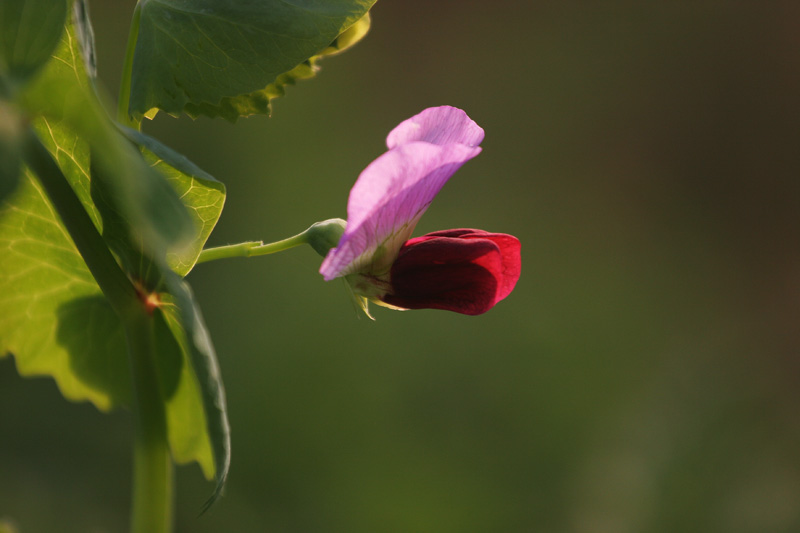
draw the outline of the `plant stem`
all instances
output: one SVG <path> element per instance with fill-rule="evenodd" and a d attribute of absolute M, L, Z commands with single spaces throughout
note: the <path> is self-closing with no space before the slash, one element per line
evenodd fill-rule
<path fill-rule="evenodd" d="M 130 100 L 133 62 L 139 27 L 141 14 L 141 7 L 139 1 L 135 6 L 129 31 L 128 39 L 119 93 L 117 113 L 117 118 L 120 123 L 138 131 L 141 127 L 141 119 L 132 118 L 128 111 Z"/>
<path fill-rule="evenodd" d="M 252 241 L 206 249 L 202 250 L 196 263 L 201 263 L 220 259 L 238 257 L 250 257 L 270 254 L 286 250 L 304 244 L 309 244 L 316 252 L 325 257 L 329 250 L 337 245 L 345 231 L 346 221 L 339 218 L 333 218 L 315 223 L 301 233 L 286 239 L 264 245 L 261 241 Z"/>
<path fill-rule="evenodd" d="M 152 316 L 142 312 L 127 321 L 128 346 L 130 350 L 135 402 L 134 419 L 134 458 L 131 533 L 166 533 L 172 530 L 173 480 L 173 470 L 167 437 L 166 415 L 155 364 L 155 342 Z"/>
<path fill-rule="evenodd" d="M 132 526 L 133 533 L 167 533 L 172 528 L 172 467 L 167 442 L 166 417 L 155 365 L 153 317 L 147 312 L 134 285 L 116 261 L 70 185 L 51 155 L 33 131 L 29 128 L 24 143 L 25 161 L 37 176 L 92 275 L 124 326 L 131 364 L 134 393 L 133 406 L 135 425 L 134 462 L 134 484 Z"/>
<path fill-rule="evenodd" d="M 251 257 L 270 254 L 282 251 L 308 243 L 307 231 L 292 237 L 272 243 L 264 244 L 260 241 L 245 242 L 241 243 L 205 249 L 201 252 L 196 263 L 201 263 L 225 258 L 244 257 Z"/>

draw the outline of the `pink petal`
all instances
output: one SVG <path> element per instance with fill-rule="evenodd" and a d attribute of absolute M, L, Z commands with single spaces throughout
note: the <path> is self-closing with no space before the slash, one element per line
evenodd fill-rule
<path fill-rule="evenodd" d="M 484 132 L 460 110 L 448 107 L 429 109 L 402 123 L 390 133 L 387 143 L 393 148 L 374 161 L 362 172 L 352 189 L 349 197 L 347 228 L 336 248 L 331 249 L 321 266 L 320 273 L 328 280 L 358 272 L 380 275 L 387 273 L 401 246 L 411 235 L 416 224 L 435 196 L 458 168 L 481 151 L 480 147 L 458 141 L 480 142 Z"/>
<path fill-rule="evenodd" d="M 427 108 L 420 113 L 402 122 L 389 133 L 386 143 L 389 149 L 412 142 L 421 141 L 439 145 L 454 143 L 470 146 L 478 146 L 484 138 L 484 130 L 471 120 L 463 110 L 449 106 Z"/>

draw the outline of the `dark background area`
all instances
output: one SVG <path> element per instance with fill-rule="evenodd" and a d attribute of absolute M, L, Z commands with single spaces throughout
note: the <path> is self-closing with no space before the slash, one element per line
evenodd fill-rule
<path fill-rule="evenodd" d="M 793 2 L 507 2 L 380 0 L 373 10 L 372 31 L 355 49 L 325 60 L 316 79 L 302 82 L 273 103 L 274 115 L 229 122 L 161 116 L 144 128 L 228 185 L 227 205 L 210 244 L 282 239 L 322 219 L 345 215 L 347 195 L 359 172 L 384 150 L 385 135 L 399 122 L 433 104 L 463 107 L 486 131 L 483 153 L 457 172 L 422 219 L 415 234 L 460 226 L 515 234 L 523 243 L 523 272 L 515 292 L 486 315 L 471 318 L 439 311 L 395 312 L 376 308 L 376 322 L 358 318 L 341 283 L 325 283 L 317 272 L 321 259 L 309 248 L 273 256 L 200 265 L 189 275 L 215 341 L 228 394 L 234 457 L 226 496 L 203 517 L 196 517 L 211 488 L 195 465 L 177 468 L 177 532 L 257 532 L 787 532 L 800 531 L 800 103 L 800 4 Z M 130 483 L 131 419 L 125 410 L 103 415 L 90 405 L 66 402 L 50 379 L 20 379 L 10 358 L 0 361 L 0 518 L 14 521 L 22 532 L 115 532 L 127 529 Z M 115 95 L 133 2 L 92 2 L 101 83 Z"/>

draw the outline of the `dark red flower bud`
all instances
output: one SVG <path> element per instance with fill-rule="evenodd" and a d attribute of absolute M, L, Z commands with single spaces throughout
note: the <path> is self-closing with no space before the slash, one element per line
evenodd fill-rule
<path fill-rule="evenodd" d="M 454 229 L 431 233 L 408 241 L 404 244 L 391 268 L 391 291 L 380 298 L 387 304 L 408 309 L 418 309 L 427 308 L 448 310 L 469 315 L 477 315 L 486 312 L 512 291 L 520 275 L 521 264 L 519 240 L 511 235 L 494 233 L 471 229 Z"/>

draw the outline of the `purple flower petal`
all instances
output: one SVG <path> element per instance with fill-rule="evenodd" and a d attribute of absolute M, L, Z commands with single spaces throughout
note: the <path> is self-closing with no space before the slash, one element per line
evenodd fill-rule
<path fill-rule="evenodd" d="M 470 146 L 478 146 L 484 138 L 484 130 L 471 120 L 463 110 L 449 106 L 440 106 L 442 107 L 429 108 L 414 116 L 404 121 L 392 130 L 387 137 L 386 145 L 390 149 L 415 141 L 420 141 L 440 145 L 455 143 Z"/>
<path fill-rule="evenodd" d="M 404 242 L 410 237 L 417 222 L 440 189 L 460 166 L 482 150 L 474 144 L 483 139 L 483 130 L 468 118 L 463 111 L 450 107 L 428 109 L 402 123 L 390 133 L 386 143 L 391 149 L 375 160 L 362 172 L 351 191 L 349 199 L 347 228 L 338 245 L 329 252 L 320 269 L 325 281 L 357 272 L 378 276 L 386 274 Z"/>
<path fill-rule="evenodd" d="M 394 149 L 382 155 L 365 169 L 352 189 L 348 206 L 348 219 L 347 228 L 338 246 L 329 252 L 320 270 L 326 280 L 357 272 L 379 275 L 387 271 L 402 245 L 411 235 L 417 222 L 444 184 L 462 164 L 479 153 L 481 148 L 455 144 L 441 146 L 420 142 L 414 142 Z"/>

